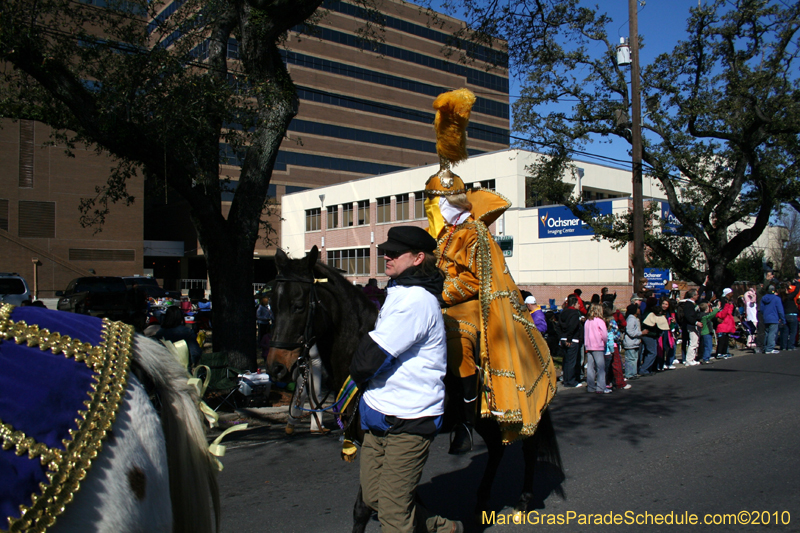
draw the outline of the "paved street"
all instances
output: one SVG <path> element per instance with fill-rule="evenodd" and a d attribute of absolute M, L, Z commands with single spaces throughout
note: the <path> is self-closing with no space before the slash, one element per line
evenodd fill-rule
<path fill-rule="evenodd" d="M 695 514 L 702 523 L 706 513 L 760 512 L 761 521 L 771 520 L 771 531 L 800 531 L 800 454 L 798 450 L 800 391 L 800 351 L 777 355 L 744 355 L 710 365 L 679 369 L 633 382 L 633 389 L 602 396 L 577 389 L 559 392 L 552 409 L 566 471 L 565 499 L 551 492 L 552 485 L 540 486 L 535 509 L 538 513 L 621 514 L 621 519 L 646 513 L 679 516 Z M 290 439 L 282 435 L 282 425 L 257 429 L 230 444 L 220 478 L 223 532 L 342 532 L 351 529 L 351 510 L 358 486 L 358 466 L 341 462 L 336 437 L 313 437 L 304 432 Z M 444 434 L 436 440 L 419 490 L 424 500 L 436 513 L 466 521 L 470 520 L 473 497 L 486 455 L 481 441 L 472 454 L 457 458 L 446 454 L 447 439 Z M 496 518 L 510 512 L 520 489 L 522 460 L 519 446 L 510 447 L 496 483 L 492 503 Z M 675 531 L 680 525 L 579 525 L 575 516 L 568 525 L 491 525 L 486 531 Z M 707 531 L 751 531 L 763 528 L 750 525 L 696 525 L 695 529 Z M 373 520 L 367 531 L 379 532 L 379 524 Z M 776 519 L 791 522 L 775 527 Z M 481 530 L 470 524 L 468 531 Z M 755 513 L 747 516 L 754 523 Z"/>

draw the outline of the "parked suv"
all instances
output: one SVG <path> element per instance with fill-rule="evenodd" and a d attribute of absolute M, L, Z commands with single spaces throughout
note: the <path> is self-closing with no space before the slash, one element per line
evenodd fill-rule
<path fill-rule="evenodd" d="M 26 300 L 31 300 L 32 297 L 25 279 L 16 273 L 0 273 L 0 303 L 19 305 Z"/>
<path fill-rule="evenodd" d="M 155 299 L 167 297 L 178 298 L 181 296 L 179 292 L 165 290 L 159 286 L 157 281 L 153 278 L 148 276 L 125 276 L 121 278 L 129 289 L 135 284 L 146 293 L 148 298 L 153 298 Z"/>
<path fill-rule="evenodd" d="M 121 277 L 98 276 L 94 277 L 83 277 L 72 280 L 65 291 L 57 291 L 55 295 L 61 297 L 56 304 L 58 310 L 109 318 L 111 319 L 129 321 L 134 312 L 134 308 L 126 286 Z"/>

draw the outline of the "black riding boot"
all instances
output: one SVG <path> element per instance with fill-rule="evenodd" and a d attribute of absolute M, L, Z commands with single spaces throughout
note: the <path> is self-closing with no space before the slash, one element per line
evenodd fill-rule
<path fill-rule="evenodd" d="M 477 397 L 478 389 L 477 376 L 475 375 L 461 379 L 463 394 L 463 398 L 453 398 L 457 401 L 459 400 L 463 401 L 463 419 L 457 422 L 452 432 L 450 448 L 448 453 L 455 455 L 466 453 L 472 450 L 473 444 L 473 429 L 477 414 Z"/>

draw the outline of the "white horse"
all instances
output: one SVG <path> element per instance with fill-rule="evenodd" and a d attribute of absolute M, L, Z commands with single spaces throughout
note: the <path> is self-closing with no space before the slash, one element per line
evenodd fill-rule
<path fill-rule="evenodd" d="M 212 532 L 219 527 L 219 499 L 216 478 L 217 462 L 209 452 L 200 415 L 196 390 L 187 384 L 186 372 L 165 347 L 140 335 L 132 335 L 132 328 L 105 321 L 103 329 L 117 328 L 118 352 L 128 352 L 130 363 L 126 385 L 118 385 L 118 376 L 107 372 L 108 384 L 97 378 L 97 389 L 106 388 L 113 404 L 115 385 L 121 400 L 110 429 L 105 430 L 100 422 L 82 430 L 78 416 L 79 430 L 73 436 L 73 444 L 78 441 L 80 433 L 100 441 L 75 454 L 76 461 L 66 461 L 62 456 L 71 453 L 68 446 L 64 452 L 24 438 L 24 433 L 3 422 L 0 412 L 0 442 L 4 451 L 16 446 L 16 455 L 39 459 L 56 479 L 63 471 L 68 483 L 62 490 L 42 486 L 39 494 L 29 498 L 19 516 L 0 516 L 0 530 L 17 531 L 92 532 Z M 99 376 L 101 347 L 85 345 L 84 355 L 80 355 L 80 346 L 70 354 L 63 337 L 53 335 L 60 321 L 94 328 L 99 320 L 67 313 L 42 310 L 33 312 L 2 305 L 0 309 L 0 355 L 6 360 L 26 347 L 31 357 L 50 357 L 44 364 L 63 364 L 64 358 L 84 361 Z M 36 329 L 38 318 L 51 329 Z M 160 414 L 150 400 L 157 397 Z M 30 386 L 47 387 L 46 382 Z M 57 397 L 59 391 L 47 391 Z M 106 336 L 101 344 L 108 345 Z"/>

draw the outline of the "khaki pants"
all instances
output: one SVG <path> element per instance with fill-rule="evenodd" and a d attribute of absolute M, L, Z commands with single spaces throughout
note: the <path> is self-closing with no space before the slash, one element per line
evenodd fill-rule
<path fill-rule="evenodd" d="M 415 502 L 416 489 L 429 453 L 431 438 L 407 434 L 390 434 L 385 437 L 378 437 L 368 432 L 365 436 L 361 451 L 360 475 L 363 500 L 369 507 L 377 512 L 383 533 L 394 532 L 411 533 L 415 531 L 415 523 L 421 524 L 419 530 L 440 533 L 450 533 L 454 527 L 454 522 L 438 516 L 430 516 L 427 510 Z"/>

